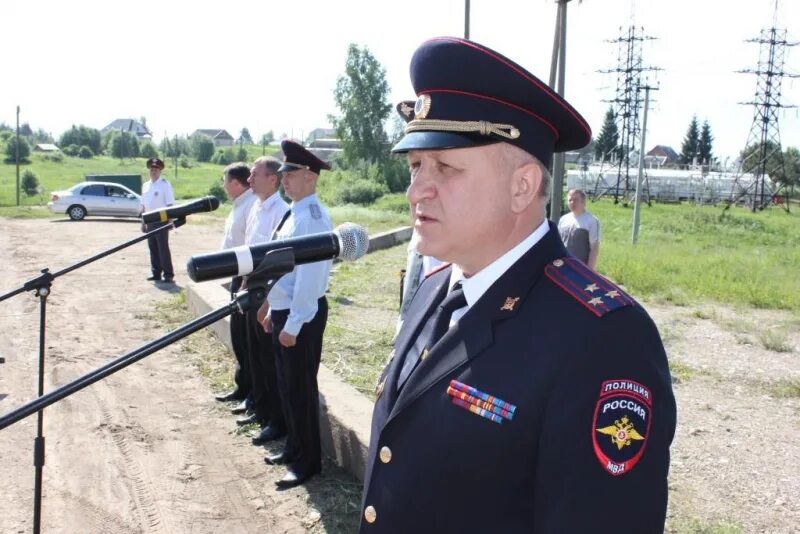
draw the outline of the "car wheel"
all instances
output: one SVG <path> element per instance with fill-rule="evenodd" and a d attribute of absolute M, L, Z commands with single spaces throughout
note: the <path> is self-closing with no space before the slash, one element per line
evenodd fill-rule
<path fill-rule="evenodd" d="M 76 221 L 81 220 L 85 217 L 87 213 L 85 207 L 78 205 L 73 205 L 68 208 L 67 213 L 72 220 Z"/>

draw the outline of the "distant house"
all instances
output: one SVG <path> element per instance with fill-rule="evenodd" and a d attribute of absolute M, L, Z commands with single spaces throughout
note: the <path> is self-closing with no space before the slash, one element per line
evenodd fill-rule
<path fill-rule="evenodd" d="M 669 167 L 670 166 L 677 165 L 679 158 L 678 154 L 671 147 L 664 145 L 657 145 L 646 154 L 644 159 L 646 165 L 651 168 Z"/>
<path fill-rule="evenodd" d="M 224 129 L 197 129 L 191 136 L 202 135 L 211 138 L 215 146 L 232 146 L 234 143 L 234 137 Z"/>
<path fill-rule="evenodd" d="M 134 134 L 139 141 L 152 140 L 152 134 L 147 127 L 145 123 L 132 119 L 116 119 L 101 130 L 102 135 L 113 130 L 128 132 Z"/>
<path fill-rule="evenodd" d="M 33 150 L 37 152 L 57 152 L 60 150 L 59 147 L 54 144 L 46 143 L 41 143 L 34 145 Z"/>
<path fill-rule="evenodd" d="M 337 139 L 337 130 L 330 128 L 316 128 L 309 133 L 307 137 L 307 142 L 310 144 L 317 140 L 324 139 Z"/>

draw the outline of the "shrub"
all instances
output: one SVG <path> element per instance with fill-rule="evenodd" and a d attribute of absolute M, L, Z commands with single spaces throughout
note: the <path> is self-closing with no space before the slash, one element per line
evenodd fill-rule
<path fill-rule="evenodd" d="M 28 169 L 24 171 L 21 180 L 20 187 L 24 193 L 28 196 L 32 196 L 38 193 L 39 187 L 39 182 L 37 176 L 30 170 Z"/>
<path fill-rule="evenodd" d="M 404 213 L 410 213 L 410 209 L 407 197 L 402 193 L 391 193 L 378 198 L 375 202 L 372 207 L 377 210 Z"/>
<path fill-rule="evenodd" d="M 191 159 L 184 155 L 182 155 L 179 159 L 179 166 L 182 168 L 192 168 L 193 166 Z"/>
<path fill-rule="evenodd" d="M 151 158 L 155 158 L 160 157 L 156 148 L 152 143 L 148 141 L 141 144 L 140 149 L 140 156 L 147 159 Z"/>
<path fill-rule="evenodd" d="M 22 138 L 19 139 L 19 161 L 17 161 L 17 139 L 16 136 L 9 139 L 6 145 L 6 156 L 5 161 L 8 163 L 27 163 L 30 152 L 30 148 L 26 140 Z"/>
<path fill-rule="evenodd" d="M 198 162 L 207 162 L 211 160 L 215 150 L 215 146 L 212 140 L 207 136 L 198 134 L 191 138 L 191 143 L 192 153 Z"/>
<path fill-rule="evenodd" d="M 211 157 L 210 162 L 216 164 L 223 165 L 227 165 L 235 161 L 233 151 L 232 149 L 225 150 L 221 149 L 218 149 L 215 154 Z"/>
<path fill-rule="evenodd" d="M 94 155 L 94 154 L 89 146 L 84 145 L 79 148 L 77 156 L 83 159 L 91 159 Z"/>
<path fill-rule="evenodd" d="M 65 155 L 72 157 L 77 157 L 79 152 L 79 148 L 76 144 L 72 144 L 63 148 L 62 150 Z"/>
<path fill-rule="evenodd" d="M 221 202 L 227 201 L 227 195 L 223 187 L 220 183 L 216 183 L 210 187 L 207 194 L 215 197 Z"/>
<path fill-rule="evenodd" d="M 59 163 L 63 162 L 64 157 L 61 152 L 54 152 L 50 153 L 46 153 L 41 157 L 45 161 L 50 161 L 54 162 Z"/>
<path fill-rule="evenodd" d="M 386 189 L 379 184 L 369 180 L 361 179 L 357 179 L 348 183 L 343 187 L 338 190 L 337 199 L 337 204 L 360 204 L 365 205 L 370 204 L 386 193 Z"/>

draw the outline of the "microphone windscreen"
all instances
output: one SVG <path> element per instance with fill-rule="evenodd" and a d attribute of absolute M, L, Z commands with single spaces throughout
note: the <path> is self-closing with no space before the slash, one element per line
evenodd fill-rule
<path fill-rule="evenodd" d="M 339 258 L 346 261 L 353 261 L 359 259 L 367 253 L 369 246 L 369 237 L 365 229 L 361 226 L 350 222 L 346 222 L 337 227 L 333 232 L 339 237 L 340 245 L 340 249 Z"/>

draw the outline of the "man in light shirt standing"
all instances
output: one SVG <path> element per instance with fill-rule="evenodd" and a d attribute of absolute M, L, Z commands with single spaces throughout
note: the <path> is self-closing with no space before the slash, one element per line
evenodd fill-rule
<path fill-rule="evenodd" d="M 252 415 L 237 421 L 241 424 L 257 422 L 261 425 L 261 431 L 251 439 L 256 446 L 284 437 L 286 430 L 283 410 L 278 390 L 275 357 L 271 336 L 267 334 L 257 320 L 258 309 L 254 308 L 247 312 L 247 340 L 252 381 L 251 400 Z M 245 242 L 248 247 L 270 241 L 289 208 L 278 191 L 279 181 L 277 171 L 281 164 L 275 157 L 263 156 L 255 161 L 248 180 L 257 200 L 252 206 L 247 223 Z M 244 286 L 248 282 L 245 277 Z"/>
<path fill-rule="evenodd" d="M 164 167 L 164 162 L 157 158 L 149 158 L 146 165 L 149 170 L 150 181 L 144 184 L 141 198 L 142 212 L 165 208 L 174 204 L 174 192 L 168 181 L 161 177 L 161 172 Z M 162 280 L 168 283 L 173 283 L 174 273 L 168 239 L 170 231 L 162 231 L 148 238 L 152 275 L 146 280 L 158 282 Z M 148 232 L 169 224 L 168 222 L 155 222 L 144 225 L 144 231 Z"/>
<path fill-rule="evenodd" d="M 288 470 L 284 477 L 276 482 L 279 488 L 295 487 L 321 471 L 321 453 L 319 419 L 319 396 L 317 378 L 328 311 L 326 295 L 332 260 L 299 265 L 276 282 L 260 315 L 264 323 L 264 329 L 271 332 L 276 352 L 279 388 L 289 434 L 283 452 L 265 457 L 267 464 L 287 464 Z M 277 233 L 277 239 L 293 238 L 332 230 L 332 221 L 316 194 L 316 186 L 321 170 L 330 170 L 330 166 L 297 143 L 285 139 L 281 145 L 286 158 L 279 170 L 286 195 L 292 200 L 290 215 L 286 222 Z"/>
<path fill-rule="evenodd" d="M 243 161 L 226 166 L 223 172 L 223 187 L 234 205 L 226 220 L 225 229 L 221 249 L 227 249 L 245 245 L 246 225 L 250 210 L 257 198 L 250 188 L 248 181 L 250 174 L 250 168 Z M 230 316 L 230 333 L 236 364 L 234 375 L 234 390 L 220 394 L 215 397 L 218 401 L 242 401 L 234 410 L 234 413 L 243 413 L 247 407 L 246 399 L 252 388 L 252 379 L 250 371 L 248 349 L 246 339 L 246 319 L 244 315 L 237 312 Z M 236 276 L 231 281 L 231 293 L 232 297 L 238 292 L 241 286 L 242 277 Z"/>
<path fill-rule="evenodd" d="M 585 263 L 592 269 L 596 269 L 596 265 L 600 246 L 600 225 L 598 219 L 590 212 L 586 210 L 586 193 L 580 189 L 573 189 L 568 192 L 568 204 L 570 212 L 561 217 L 558 224 L 558 228 L 562 241 L 569 252 Z"/>

